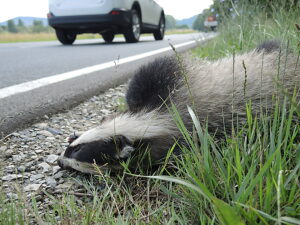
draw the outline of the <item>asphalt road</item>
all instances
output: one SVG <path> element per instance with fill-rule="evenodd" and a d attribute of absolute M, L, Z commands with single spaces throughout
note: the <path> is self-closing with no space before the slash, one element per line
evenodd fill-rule
<path fill-rule="evenodd" d="M 111 87 L 119 85 L 129 79 L 138 67 L 160 56 L 165 55 L 172 54 L 170 43 L 180 52 L 196 46 L 198 44 L 213 36 L 208 34 L 196 33 L 198 34 L 169 35 L 162 41 L 154 41 L 153 36 L 148 36 L 142 37 L 140 43 L 126 44 L 123 38 L 118 38 L 111 44 L 105 44 L 101 39 L 85 40 L 77 40 L 73 46 L 63 46 L 58 41 L 48 42 L 19 43 L 7 44 L 0 44 L 0 137 L 37 120 L 44 115 L 48 115 L 61 110 L 67 109 L 92 96 L 100 93 Z"/>

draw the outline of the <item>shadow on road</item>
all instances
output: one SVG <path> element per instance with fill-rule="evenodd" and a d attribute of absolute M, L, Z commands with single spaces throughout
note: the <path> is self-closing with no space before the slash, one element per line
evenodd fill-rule
<path fill-rule="evenodd" d="M 69 47 L 71 48 L 85 46 L 104 46 L 125 45 L 136 45 L 140 43 L 146 43 L 155 42 L 152 40 L 143 40 L 136 43 L 127 43 L 124 41 L 117 41 L 110 43 L 101 42 L 85 43 L 75 43 L 72 45 L 65 45 L 59 44 L 54 47 Z M 50 46 L 53 47 L 55 46 Z"/>

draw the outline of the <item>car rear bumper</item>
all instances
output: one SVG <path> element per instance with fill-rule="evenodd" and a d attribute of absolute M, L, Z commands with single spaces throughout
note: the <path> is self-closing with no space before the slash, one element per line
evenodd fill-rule
<path fill-rule="evenodd" d="M 130 24 L 131 18 L 131 11 L 123 10 L 112 10 L 112 12 L 108 14 L 95 15 L 73 16 L 58 16 L 52 15 L 48 18 L 48 22 L 50 26 L 56 29 L 65 29 L 76 32 L 100 32 L 107 29 L 118 29 L 126 27 Z"/>

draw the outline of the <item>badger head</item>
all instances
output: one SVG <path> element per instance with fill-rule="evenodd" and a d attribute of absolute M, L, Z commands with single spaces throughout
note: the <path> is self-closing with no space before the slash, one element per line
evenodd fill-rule
<path fill-rule="evenodd" d="M 93 173 L 97 172 L 95 165 L 101 170 L 111 169 L 118 170 L 122 168 L 121 163 L 134 156 L 138 158 L 141 156 L 149 160 L 149 157 L 145 157 L 145 153 L 149 153 L 151 157 L 150 161 L 160 159 L 164 157 L 168 151 L 169 142 L 174 142 L 172 135 L 173 126 L 169 124 L 164 118 L 153 118 L 153 113 L 142 113 L 140 114 L 124 114 L 104 122 L 99 126 L 83 133 L 77 133 L 71 136 L 68 140 L 70 144 L 60 158 L 58 162 L 59 166 L 66 169 L 71 168 L 84 173 Z"/>
<path fill-rule="evenodd" d="M 123 161 L 129 158 L 134 149 L 131 142 L 124 136 L 120 135 L 115 135 L 109 138 L 101 139 L 92 139 L 85 141 L 80 141 L 79 137 L 72 142 L 67 148 L 58 162 L 59 166 L 63 168 L 67 169 L 71 168 L 79 171 L 85 173 L 92 173 L 96 172 L 95 165 L 99 166 L 100 170 L 107 169 L 108 166 L 112 169 L 117 169 L 121 168 L 118 162 Z M 83 135 L 89 135 L 90 132 L 88 132 Z"/>

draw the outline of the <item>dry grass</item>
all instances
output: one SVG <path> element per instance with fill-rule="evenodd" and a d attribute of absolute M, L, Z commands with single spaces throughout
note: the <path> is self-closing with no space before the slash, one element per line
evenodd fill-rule
<path fill-rule="evenodd" d="M 57 40 L 57 39 L 54 32 L 52 33 L 0 33 L 0 43 L 6 43 L 25 42 L 29 42 L 46 41 L 50 41 Z M 183 34 L 194 33 L 197 31 L 190 29 L 179 29 L 175 30 L 170 30 L 166 31 L 166 34 Z M 101 35 L 97 34 L 81 34 L 83 35 L 78 35 L 78 39 L 96 39 L 101 38 Z M 145 34 L 145 36 L 148 36 L 152 34 L 150 34 Z M 121 37 L 123 35 L 117 35 L 117 37 Z"/>
<path fill-rule="evenodd" d="M 25 42 L 29 42 L 46 41 L 50 41 L 57 40 L 55 33 L 4 33 L 0 34 L 0 43 L 6 43 Z M 98 34 L 84 34 L 78 36 L 78 39 L 93 39 L 100 38 L 102 37 Z"/>
<path fill-rule="evenodd" d="M 19 42 L 27 42 L 38 41 L 42 41 L 55 40 L 56 38 L 54 33 L 1 33 L 0 36 L 0 43 L 4 43 Z"/>
<path fill-rule="evenodd" d="M 170 34 L 168 35 L 173 34 L 185 34 L 194 33 L 198 32 L 198 31 L 191 29 L 174 29 L 170 30 L 167 30 L 166 33 L 167 35 Z"/>

